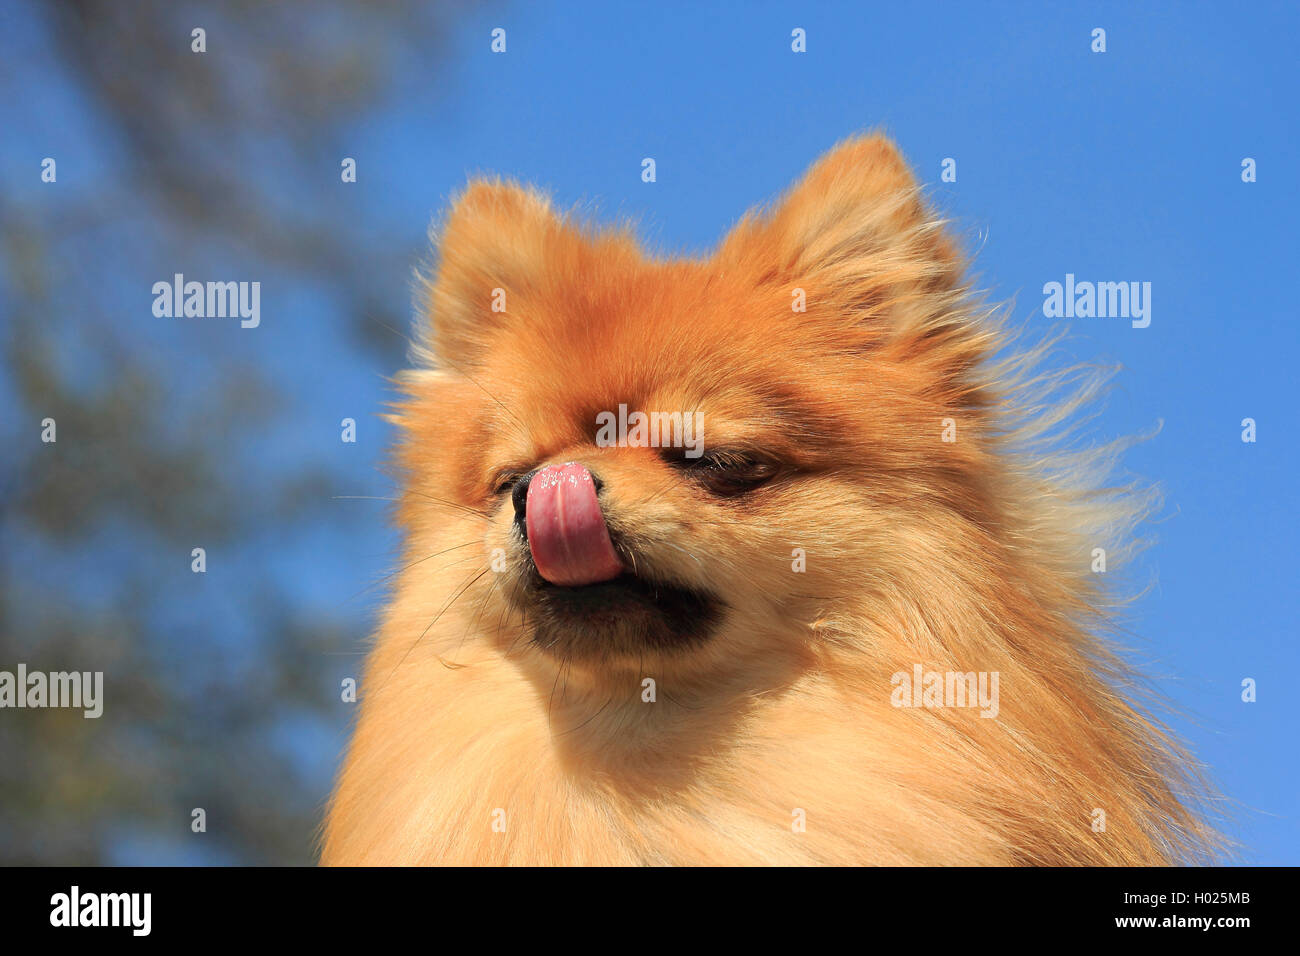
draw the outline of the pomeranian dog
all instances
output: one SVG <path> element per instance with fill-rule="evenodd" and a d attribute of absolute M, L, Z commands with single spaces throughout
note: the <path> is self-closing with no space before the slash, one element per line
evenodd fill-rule
<path fill-rule="evenodd" d="M 746 215 L 707 260 L 647 257 L 627 228 L 600 229 L 557 212 L 531 188 L 476 180 L 458 198 L 437 237 L 438 265 L 423 286 L 417 368 L 401 375 L 398 515 L 405 555 L 364 672 L 358 723 L 323 826 L 324 864 L 984 864 L 1117 865 L 1183 863 L 1212 858 L 1218 839 L 1203 819 L 1197 771 L 1139 697 L 1139 683 L 1111 645 L 1116 599 L 1103 587 L 1152 496 L 1106 484 L 1116 448 L 1056 451 L 1104 373 L 1038 372 L 1047 344 L 1016 353 L 996 316 L 973 299 L 960 250 L 928 208 L 896 147 L 879 135 L 841 143 L 771 208 Z"/>

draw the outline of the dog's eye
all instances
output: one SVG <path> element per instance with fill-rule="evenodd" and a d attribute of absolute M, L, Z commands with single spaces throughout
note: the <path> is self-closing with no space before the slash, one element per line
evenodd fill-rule
<path fill-rule="evenodd" d="M 722 450 L 709 453 L 697 459 L 683 458 L 678 461 L 692 479 L 697 481 L 713 494 L 722 497 L 733 497 L 752 490 L 772 478 L 779 470 L 777 463 L 747 452 Z"/>
<path fill-rule="evenodd" d="M 517 469 L 505 469 L 496 473 L 492 480 L 493 494 L 499 496 L 508 493 L 525 472 Z"/>

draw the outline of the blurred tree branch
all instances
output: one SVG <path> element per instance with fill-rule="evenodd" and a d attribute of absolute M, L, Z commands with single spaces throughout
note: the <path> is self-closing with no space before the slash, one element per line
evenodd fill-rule
<path fill-rule="evenodd" d="M 86 721 L 79 711 L 0 712 L 0 862 L 97 864 L 127 858 L 308 863 L 323 790 L 320 781 L 299 772 L 280 728 L 315 720 L 328 735 L 343 725 L 332 653 L 356 643 L 351 618 L 323 619 L 263 580 L 258 564 L 269 544 L 338 519 L 328 496 L 343 490 L 338 474 L 319 462 L 250 475 L 249 437 L 288 435 L 296 428 L 278 375 L 224 337 L 182 347 L 142 339 L 140 282 L 186 250 L 211 250 L 326 297 L 329 315 L 381 370 L 396 368 L 404 342 L 388 328 L 405 328 L 410 254 L 347 190 L 321 186 L 337 177 L 347 126 L 383 104 L 401 78 L 434 76 L 452 6 L 372 0 L 216 4 L 55 0 L 16 11 L 56 56 L 3 73 L 6 101 L 20 103 L 48 87 L 69 88 L 89 119 L 81 131 L 112 173 L 96 177 L 93 197 L 70 203 L 5 187 L 0 196 L 0 400 L 4 400 L 0 494 L 0 667 L 105 671 L 105 716 Z M 242 556 L 231 577 L 196 584 L 183 562 L 196 539 Z M 211 369 L 223 388 L 190 396 L 186 386 L 196 368 Z M 207 839 L 190 836 L 190 809 L 208 811 Z M 39 444 L 39 421 L 57 419 L 58 444 Z M 191 53 L 190 30 L 206 29 L 209 53 Z"/>

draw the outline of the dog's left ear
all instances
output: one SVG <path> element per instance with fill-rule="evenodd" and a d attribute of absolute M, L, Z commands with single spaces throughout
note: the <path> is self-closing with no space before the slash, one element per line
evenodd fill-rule
<path fill-rule="evenodd" d="M 882 135 L 847 140 L 827 154 L 769 211 L 747 215 L 721 245 L 715 261 L 724 269 L 749 270 L 762 285 L 805 289 L 810 311 L 837 322 L 867 327 L 874 337 L 934 336 L 945 323 L 943 315 L 959 296 L 964 264 L 961 255 L 926 208 L 915 181 L 896 147 Z"/>

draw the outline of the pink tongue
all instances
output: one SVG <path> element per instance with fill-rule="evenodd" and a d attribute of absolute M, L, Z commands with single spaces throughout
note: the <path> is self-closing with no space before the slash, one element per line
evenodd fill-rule
<path fill-rule="evenodd" d="M 535 565 L 542 577 L 554 584 L 565 586 L 578 586 L 610 580 L 623 571 L 622 563 L 614 550 L 598 501 L 592 475 L 578 462 L 559 466 L 548 466 L 539 471 L 529 483 L 525 510 L 527 537 Z"/>

